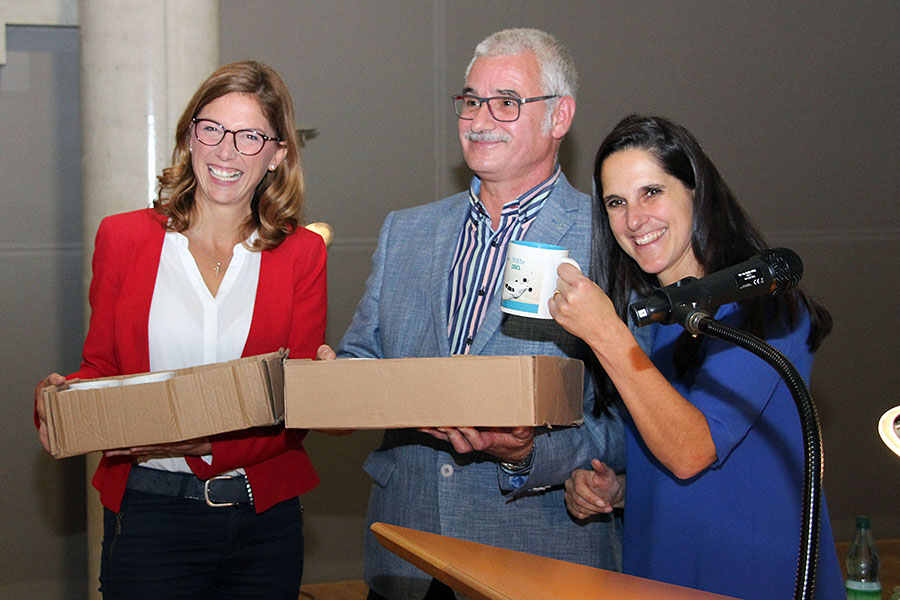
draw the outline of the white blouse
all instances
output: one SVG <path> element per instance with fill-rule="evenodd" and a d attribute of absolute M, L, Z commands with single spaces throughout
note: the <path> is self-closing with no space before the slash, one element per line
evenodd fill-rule
<path fill-rule="evenodd" d="M 200 268 L 188 248 L 189 239 L 181 233 L 167 232 L 164 239 L 149 315 L 148 329 L 149 339 L 149 361 L 151 371 L 164 371 L 230 360 L 240 358 L 250 329 L 260 271 L 261 253 L 249 251 L 242 243 L 234 246 L 232 259 L 225 272 L 216 296 L 212 295 L 202 279 Z M 152 459 L 142 462 L 142 466 L 172 471 L 191 472 L 184 457 Z M 258 235 L 254 232 L 246 243 L 251 244 Z M 207 463 L 211 463 L 212 456 L 203 456 Z"/>

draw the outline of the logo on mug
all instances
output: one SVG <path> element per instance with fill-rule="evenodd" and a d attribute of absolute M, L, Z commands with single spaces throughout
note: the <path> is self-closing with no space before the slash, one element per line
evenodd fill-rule
<path fill-rule="evenodd" d="M 547 303 L 557 286 L 557 267 L 564 262 L 571 264 L 580 269 L 578 263 L 568 257 L 568 249 L 559 246 L 525 241 L 512 241 L 508 247 L 501 298 L 501 310 L 506 313 L 537 318 L 550 319 Z"/>

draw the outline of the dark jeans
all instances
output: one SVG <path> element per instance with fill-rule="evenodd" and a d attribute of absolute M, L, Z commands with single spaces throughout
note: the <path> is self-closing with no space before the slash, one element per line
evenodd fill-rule
<path fill-rule="evenodd" d="M 422 600 L 455 600 L 456 597 L 452 589 L 448 586 L 436 579 L 432 579 L 431 584 Z M 367 600 L 389 600 L 370 589 L 367 596 Z"/>
<path fill-rule="evenodd" d="M 297 600 L 303 567 L 302 509 L 297 498 L 283 502 L 258 515 L 250 504 L 214 508 L 201 501 L 162 496 L 127 490 L 119 514 L 104 508 L 104 533 L 100 581 L 104 600 L 177 599 L 218 600 L 243 598 Z"/>

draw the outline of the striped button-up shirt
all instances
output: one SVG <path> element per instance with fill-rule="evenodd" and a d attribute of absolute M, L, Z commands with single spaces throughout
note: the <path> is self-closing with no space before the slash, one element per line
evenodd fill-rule
<path fill-rule="evenodd" d="M 545 203 L 559 177 L 561 170 L 558 164 L 552 175 L 545 181 L 503 206 L 497 230 L 492 229 L 490 216 L 478 198 L 481 182 L 477 177 L 473 178 L 469 193 L 470 206 L 469 217 L 461 230 L 450 270 L 449 318 L 448 332 L 451 354 L 467 354 L 488 307 L 502 280 L 507 247 L 510 241 L 522 239 L 531 223 Z"/>

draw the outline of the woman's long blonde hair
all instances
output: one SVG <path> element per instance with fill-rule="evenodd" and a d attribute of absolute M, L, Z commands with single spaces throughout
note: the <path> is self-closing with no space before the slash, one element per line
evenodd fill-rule
<path fill-rule="evenodd" d="M 285 158 L 276 170 L 267 172 L 255 190 L 251 203 L 251 214 L 241 227 L 241 239 L 245 239 L 258 229 L 258 238 L 250 249 L 263 250 L 275 248 L 294 230 L 299 226 L 304 194 L 304 186 L 292 100 L 284 83 L 275 71 L 267 65 L 253 61 L 242 61 L 223 66 L 210 75 L 195 93 L 178 122 L 171 167 L 165 168 L 159 178 L 159 193 L 153 208 L 169 218 L 167 230 L 182 232 L 192 225 L 196 179 L 191 162 L 190 145 L 193 125 L 192 120 L 200 110 L 215 99 L 234 92 L 250 95 L 256 99 L 262 111 L 287 150 Z"/>

